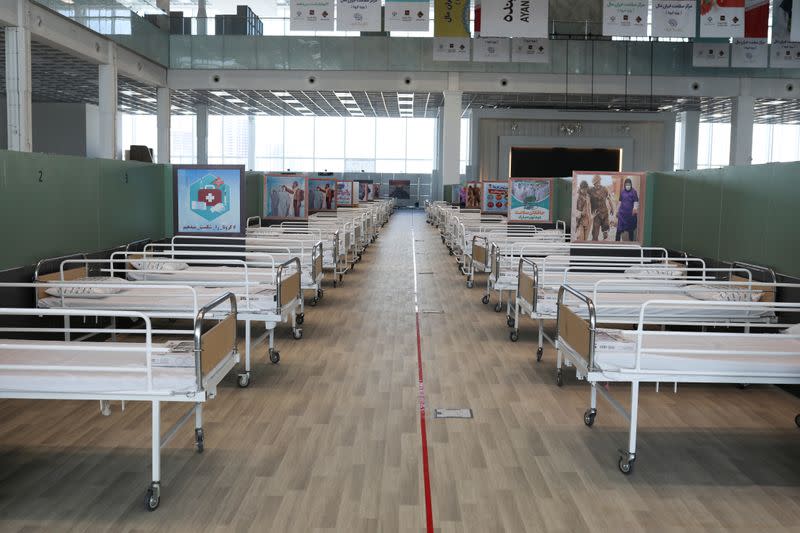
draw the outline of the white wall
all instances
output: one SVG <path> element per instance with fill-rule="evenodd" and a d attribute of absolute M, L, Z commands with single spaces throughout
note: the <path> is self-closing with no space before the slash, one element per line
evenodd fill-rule
<path fill-rule="evenodd" d="M 32 111 L 33 141 L 33 151 L 37 152 L 86 157 L 97 157 L 99 142 L 99 116 L 97 106 L 93 105 L 65 103 L 33 103 Z M 7 149 L 7 112 L 5 99 L 0 98 L 0 149 Z"/>
<path fill-rule="evenodd" d="M 519 146 L 544 144 L 554 147 L 584 147 L 596 140 L 597 148 L 614 147 L 623 148 L 623 170 L 638 171 L 672 170 L 672 163 L 674 140 L 674 115 L 665 113 L 659 114 L 636 114 L 626 113 L 623 120 L 612 113 L 561 113 L 556 111 L 530 112 L 523 110 L 510 110 L 498 112 L 475 110 L 473 114 L 473 133 L 477 137 L 473 140 L 472 159 L 476 179 L 506 179 L 508 168 L 509 146 L 514 144 L 513 138 L 520 137 Z M 560 131 L 562 125 L 580 123 L 582 131 L 572 136 L 567 136 Z"/>

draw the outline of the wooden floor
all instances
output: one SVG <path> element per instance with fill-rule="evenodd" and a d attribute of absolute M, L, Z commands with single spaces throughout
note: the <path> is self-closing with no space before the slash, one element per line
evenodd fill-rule
<path fill-rule="evenodd" d="M 416 243 L 426 401 L 429 415 L 435 407 L 466 407 L 474 410 L 474 420 L 427 420 L 433 521 L 439 531 L 729 530 L 800 530 L 800 431 L 792 420 L 800 410 L 800 400 L 774 387 L 681 386 L 676 396 L 670 387 L 642 389 L 639 450 L 635 473 L 627 478 L 616 470 L 617 450 L 626 444 L 626 422 L 600 400 L 597 422 L 591 430 L 581 423 L 589 388 L 568 374 L 564 388 L 555 387 L 553 348 L 547 348 L 542 363 L 535 363 L 535 325 L 525 320 L 519 343 L 509 343 L 505 315 L 479 303 L 482 279 L 469 291 L 438 235 L 418 213 L 398 212 L 340 288 L 328 288 L 319 307 L 307 309 L 304 339 L 292 341 L 286 328 L 278 331 L 282 361 L 277 367 L 258 360 L 250 388 L 238 389 L 232 376 L 206 408 L 206 452 L 194 454 L 192 429 L 185 427 L 163 453 L 162 503 L 154 514 L 143 510 L 143 493 L 149 481 L 149 407 L 140 403 L 103 418 L 95 402 L 0 401 L 0 531 L 419 531 L 425 529 L 412 264 L 412 223 Z M 180 410 L 168 406 L 164 425 L 177 419 Z M 627 387 L 615 385 L 617 397 L 627 403 Z"/>

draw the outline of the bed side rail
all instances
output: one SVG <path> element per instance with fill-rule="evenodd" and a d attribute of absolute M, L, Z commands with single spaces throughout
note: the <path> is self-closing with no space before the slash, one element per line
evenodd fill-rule
<path fill-rule="evenodd" d="M 198 390 L 204 390 L 204 377 L 210 373 L 232 352 L 237 352 L 237 345 L 238 341 L 236 324 L 237 318 L 237 300 L 233 293 L 229 292 L 222 295 L 200 309 L 197 314 L 194 326 L 195 369 Z M 203 323 L 207 314 L 227 302 L 231 308 L 227 317 L 203 334 Z"/>
<path fill-rule="evenodd" d="M 289 304 L 295 299 L 302 299 L 301 278 L 301 267 L 299 259 L 297 257 L 290 259 L 278 266 L 277 271 L 277 291 L 276 296 L 277 314 L 281 314 L 283 307 Z M 286 270 L 294 264 L 296 270 L 287 276 L 285 276 Z"/>
<path fill-rule="evenodd" d="M 535 262 L 527 258 L 521 257 L 519 261 L 517 283 L 517 297 L 522 299 L 532 305 L 532 309 L 535 313 L 538 293 L 538 268 Z M 525 272 L 524 265 L 529 265 L 532 270 L 532 276 Z"/>

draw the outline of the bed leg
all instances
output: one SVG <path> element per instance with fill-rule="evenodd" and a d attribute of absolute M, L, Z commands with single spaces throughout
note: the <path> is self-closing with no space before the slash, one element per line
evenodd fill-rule
<path fill-rule="evenodd" d="M 161 442 L 160 427 L 160 401 L 152 401 L 152 439 L 151 443 L 152 449 L 152 467 L 152 481 L 146 493 L 145 504 L 147 510 L 153 511 L 160 505 L 160 452 Z"/>
<path fill-rule="evenodd" d="M 538 343 L 537 354 L 536 359 L 537 357 L 537 362 L 542 360 L 543 352 L 543 320 L 539 318 L 538 323 Z"/>
<path fill-rule="evenodd" d="M 198 453 L 202 453 L 204 450 L 204 441 L 203 418 L 203 407 L 202 403 L 195 403 L 195 446 Z"/>
<path fill-rule="evenodd" d="M 250 382 L 251 370 L 251 320 L 245 320 L 245 371 L 238 374 L 237 381 L 238 386 L 243 388 L 248 386 Z"/>
<path fill-rule="evenodd" d="M 586 426 L 591 427 L 594 423 L 596 417 L 597 409 L 597 394 L 596 383 L 591 383 L 590 404 L 590 408 L 585 411 L 584 416 L 584 422 Z"/>
<path fill-rule="evenodd" d="M 510 338 L 512 342 L 516 342 L 518 340 L 519 330 L 519 302 L 515 299 L 514 314 L 513 325 L 509 319 L 509 325 L 513 328 L 510 334 Z"/>
<path fill-rule="evenodd" d="M 557 360 L 556 369 L 557 367 L 556 376 L 556 383 L 559 387 L 563 386 L 563 380 L 562 359 L 562 355 L 561 350 L 557 348 Z"/>
<path fill-rule="evenodd" d="M 633 465 L 636 458 L 636 442 L 637 436 L 638 414 L 639 382 L 635 381 L 631 383 L 631 401 L 630 420 L 629 443 L 627 452 L 620 450 L 621 455 L 619 459 L 618 466 L 622 473 L 628 475 L 633 471 Z"/>

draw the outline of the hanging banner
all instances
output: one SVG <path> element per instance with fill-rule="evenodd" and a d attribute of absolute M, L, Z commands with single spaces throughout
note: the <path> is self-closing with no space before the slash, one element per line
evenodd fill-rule
<path fill-rule="evenodd" d="M 731 51 L 731 66 L 737 68 L 767 68 L 769 59 L 769 46 L 766 39 L 752 39 L 747 38 L 743 39 L 734 39 Z"/>
<path fill-rule="evenodd" d="M 470 61 L 470 38 L 459 38 L 443 37 L 441 38 L 434 38 L 433 43 L 433 61 Z"/>
<path fill-rule="evenodd" d="M 552 212 L 553 180 L 546 178 L 509 178 L 510 192 L 508 218 L 508 223 L 547 223 L 552 222 Z"/>
<path fill-rule="evenodd" d="M 549 37 L 548 26 L 548 10 L 549 4 L 548 0 L 482 0 L 480 8 L 480 26 L 476 26 L 476 32 L 480 31 L 481 35 L 487 37 L 540 37 L 545 38 Z"/>
<path fill-rule="evenodd" d="M 470 37 L 470 4 L 468 0 L 434 0 L 434 37 Z"/>
<path fill-rule="evenodd" d="M 338 0 L 337 5 L 336 27 L 338 31 L 381 31 L 381 4 L 380 0 Z"/>
<path fill-rule="evenodd" d="M 642 37 L 647 36 L 647 24 L 648 4 L 647 0 L 605 0 L 603 7 L 603 22 L 602 31 L 604 36 L 629 36 Z"/>
<path fill-rule="evenodd" d="M 773 68 L 800 68 L 800 43 L 785 42 L 773 43 L 770 48 L 770 57 L 769 66 Z"/>
<path fill-rule="evenodd" d="M 693 59 L 692 63 L 694 67 L 728 67 L 730 62 L 730 45 L 727 43 L 701 43 L 695 42 L 693 45 Z"/>
<path fill-rule="evenodd" d="M 332 31 L 334 28 L 334 9 L 333 0 L 290 0 L 290 10 L 291 14 L 290 23 L 290 31 Z"/>
<path fill-rule="evenodd" d="M 511 46 L 511 62 L 541 63 L 549 63 L 550 59 L 550 47 L 548 39 L 513 38 Z"/>
<path fill-rule="evenodd" d="M 772 20 L 772 43 L 785 43 L 795 41 L 800 41 L 800 24 L 792 24 L 797 21 L 792 19 L 793 11 L 793 5 L 798 5 L 798 1 L 788 0 L 774 0 Z"/>
<path fill-rule="evenodd" d="M 481 181 L 482 188 L 481 203 L 481 213 L 486 214 L 500 214 L 505 215 L 508 211 L 508 188 L 509 186 L 507 181 Z"/>
<path fill-rule="evenodd" d="M 744 38 L 745 0 L 700 0 L 700 37 L 707 38 Z"/>
<path fill-rule="evenodd" d="M 429 13 L 430 0 L 404 0 L 400 1 L 386 0 L 384 11 L 384 27 L 385 31 L 420 31 L 427 32 L 430 26 Z"/>
<path fill-rule="evenodd" d="M 697 0 L 678 0 L 668 1 L 654 0 L 652 11 L 652 37 L 694 38 L 696 35 L 696 23 L 697 19 L 696 10 Z"/>
<path fill-rule="evenodd" d="M 510 39 L 506 38 L 479 38 L 473 39 L 473 61 L 480 62 L 508 62 L 510 58 Z"/>
<path fill-rule="evenodd" d="M 745 7 L 745 20 L 744 37 L 752 39 L 767 39 L 769 27 L 769 0 L 746 0 Z"/>

